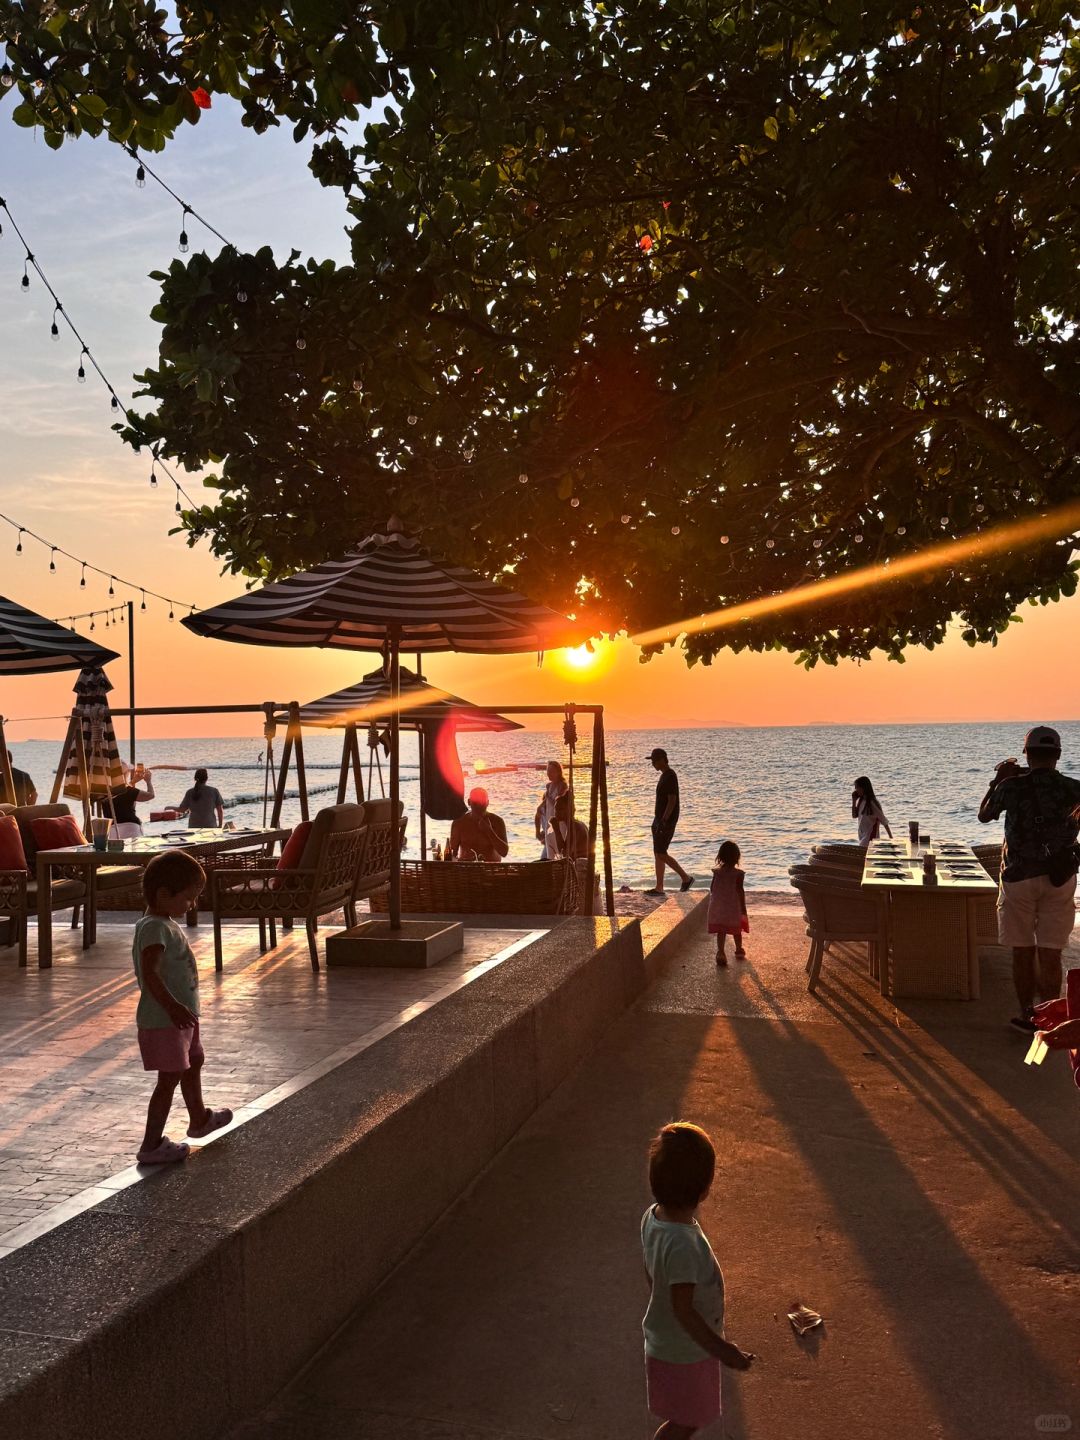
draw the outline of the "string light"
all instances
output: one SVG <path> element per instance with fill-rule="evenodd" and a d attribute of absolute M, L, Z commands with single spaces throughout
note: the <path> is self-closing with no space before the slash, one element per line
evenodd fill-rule
<path fill-rule="evenodd" d="M 146 187 L 146 170 L 141 160 L 136 168 L 135 183 L 136 187 L 141 189 Z"/>
<path fill-rule="evenodd" d="M 147 177 L 151 179 L 174 200 L 182 207 L 184 225 L 188 216 L 192 217 L 223 244 L 235 249 L 229 240 L 178 194 L 173 190 L 141 155 L 133 145 L 125 145 L 124 149 L 136 163 L 135 183 L 138 188 L 145 188 Z M 188 243 L 185 235 L 184 244 Z"/>
<path fill-rule="evenodd" d="M 631 521 L 631 516 L 628 514 L 623 514 L 620 518 L 622 525 L 628 525 Z"/>
<path fill-rule="evenodd" d="M 77 378 L 81 384 L 86 380 L 86 362 L 92 367 L 110 394 L 111 410 L 122 412 L 133 428 L 138 429 L 142 418 L 128 409 L 119 399 L 116 389 L 104 373 L 82 334 L 72 320 L 55 289 L 28 244 L 25 236 L 11 212 L 7 201 L 0 195 L 0 212 L 4 212 L 26 252 L 26 263 L 32 266 L 54 303 L 54 310 L 50 330 L 53 340 L 58 339 L 59 324 L 61 320 L 81 346 Z M 159 458 L 157 464 L 174 483 L 178 483 L 174 474 Z M 182 493 L 192 508 L 196 508 L 193 500 L 181 486 Z"/>
<path fill-rule="evenodd" d="M 238 303 L 245 304 L 248 300 L 248 293 L 242 289 L 238 289 L 236 296 Z"/>
<path fill-rule="evenodd" d="M 188 253 L 190 246 L 189 238 L 186 227 L 187 216 L 189 212 L 189 208 L 186 203 L 183 203 L 182 214 L 182 226 L 178 242 L 178 246 L 180 253 Z"/>
<path fill-rule="evenodd" d="M 8 89 L 12 87 L 14 83 L 14 75 L 9 64 L 6 61 L 0 69 L 0 84 L 4 89 Z"/>
<path fill-rule="evenodd" d="M 529 478 L 527 472 L 523 472 L 518 475 L 518 483 L 525 486 L 528 482 Z"/>
<path fill-rule="evenodd" d="M 580 505 L 580 500 L 577 496 L 570 499 L 570 504 L 572 508 L 578 508 Z"/>
<path fill-rule="evenodd" d="M 181 514 L 182 510 L 179 487 L 176 488 L 175 511 L 176 514 Z"/>
<path fill-rule="evenodd" d="M 414 414 L 409 414 L 406 418 L 408 426 L 414 426 L 418 424 L 419 417 Z"/>
<path fill-rule="evenodd" d="M 681 529 L 678 525 L 671 527 L 671 534 L 677 537 L 681 533 Z"/>
<path fill-rule="evenodd" d="M 28 267 L 34 260 L 33 256 L 28 250 L 24 264 L 24 269 L 21 281 L 21 289 L 25 292 L 30 289 L 30 283 L 28 271 Z"/>
<path fill-rule="evenodd" d="M 108 595 L 115 598 L 117 584 L 133 593 L 138 592 L 141 598 L 141 608 L 146 609 L 146 596 L 150 595 L 164 602 L 172 609 L 190 607 L 190 603 L 149 589 L 106 570 L 79 556 L 17 521 L 7 514 L 0 512 L 0 520 L 17 532 L 16 555 L 22 555 L 24 550 L 24 539 L 33 540 L 49 553 L 49 573 L 58 574 L 57 558 L 61 556 L 80 568 L 80 588 L 86 588 L 88 574 L 96 575 L 109 582 Z M 65 617 L 72 620 L 115 613 L 123 608 L 114 604 L 79 616 Z"/>
<path fill-rule="evenodd" d="M 296 336 L 295 346 L 298 351 L 304 351 L 306 348 L 307 342 L 302 334 Z"/>

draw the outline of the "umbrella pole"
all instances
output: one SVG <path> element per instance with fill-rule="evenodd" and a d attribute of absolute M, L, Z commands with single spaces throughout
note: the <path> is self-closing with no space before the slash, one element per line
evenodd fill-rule
<path fill-rule="evenodd" d="M 610 917 L 615 915 L 608 798 L 606 750 L 606 742 L 601 714 L 598 719 L 600 746 L 599 771 L 599 793 L 603 854 L 606 913 Z"/>
<path fill-rule="evenodd" d="M 0 803 L 16 803 L 16 796 L 4 729 L 3 716 L 0 716 Z"/>
<path fill-rule="evenodd" d="M 399 755 L 400 734 L 399 719 L 400 685 L 400 632 L 395 626 L 390 632 L 390 685 L 392 709 L 390 720 L 390 792 L 392 833 L 389 898 L 390 930 L 397 931 L 401 929 L 401 865 L 400 844 L 397 832 L 400 792 Z"/>
<path fill-rule="evenodd" d="M 426 734 L 422 724 L 417 727 L 417 738 L 419 773 L 420 814 L 419 820 L 420 830 L 420 859 L 424 861 L 427 857 L 426 815 L 425 802 L 425 774 Z M 416 676 L 419 681 L 423 682 L 422 654 L 418 653 L 416 657 Z"/>
<path fill-rule="evenodd" d="M 58 801 L 65 778 L 68 764 L 73 752 L 75 727 L 77 722 L 74 712 L 69 718 L 68 726 L 51 792 L 50 803 L 55 805 Z"/>

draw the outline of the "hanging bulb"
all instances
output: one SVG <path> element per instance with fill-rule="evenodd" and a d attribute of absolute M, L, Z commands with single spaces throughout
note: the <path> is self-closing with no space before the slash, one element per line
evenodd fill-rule
<path fill-rule="evenodd" d="M 22 535 L 24 532 L 21 526 L 19 529 L 16 550 L 15 554 L 19 555 L 23 554 Z"/>
<path fill-rule="evenodd" d="M 91 623 L 89 628 L 92 633 L 96 629 L 95 622 L 93 616 L 91 616 Z"/>
<path fill-rule="evenodd" d="M 352 388 L 355 393 L 362 393 L 362 382 L 358 379 L 354 379 L 352 382 Z"/>
<path fill-rule="evenodd" d="M 158 480 L 157 481 L 156 469 L 152 467 L 149 479 L 150 486 L 153 488 L 157 488 Z"/>
<path fill-rule="evenodd" d="M 626 525 L 631 522 L 631 516 L 628 514 L 623 514 L 620 518 L 622 524 Z"/>
<path fill-rule="evenodd" d="M 985 509 L 985 504 L 979 503 L 974 507 L 977 514 L 984 513 Z"/>
<path fill-rule="evenodd" d="M 80 588 L 85 588 L 86 584 L 85 563 L 83 563 L 80 581 Z"/>
<path fill-rule="evenodd" d="M 681 532 L 681 528 L 678 525 L 671 527 L 671 534 L 674 536 L 678 536 Z"/>
<path fill-rule="evenodd" d="M 462 451 L 464 461 L 469 462 L 472 460 L 474 455 L 474 450 L 470 448 Z"/>
<path fill-rule="evenodd" d="M 49 569 L 51 573 L 56 573 L 55 555 L 56 551 L 56 547 L 51 547 L 50 562 Z"/>
<path fill-rule="evenodd" d="M 174 612 L 171 602 L 168 617 L 169 621 L 173 621 L 175 618 Z"/>
<path fill-rule="evenodd" d="M 114 585 L 115 577 L 110 576 L 110 584 L 108 593 L 111 597 L 115 594 Z"/>
<path fill-rule="evenodd" d="M 854 537 L 854 542 L 857 544 L 862 544 L 864 541 L 864 536 L 861 534 L 856 534 Z"/>
<path fill-rule="evenodd" d="M 302 335 L 298 335 L 295 343 L 297 351 L 302 351 L 306 349 L 306 340 Z"/>
<path fill-rule="evenodd" d="M 408 426 L 414 426 L 418 424 L 419 417 L 414 414 L 410 414 L 406 417 Z"/>
<path fill-rule="evenodd" d="M 120 402 L 114 392 L 111 397 L 111 409 L 114 411 L 119 411 L 120 407 Z"/>
<path fill-rule="evenodd" d="M 244 289 L 239 289 L 236 295 L 237 301 L 242 304 L 246 303 L 248 300 L 248 294 Z"/>
<path fill-rule="evenodd" d="M 574 497 L 570 500 L 570 504 L 572 508 L 578 508 L 580 505 L 580 500 L 578 497 Z"/>
<path fill-rule="evenodd" d="M 30 281 L 25 262 L 24 264 L 24 272 L 21 281 L 21 289 L 27 292 L 30 288 Z"/>
<path fill-rule="evenodd" d="M 815 539 L 813 542 L 813 547 L 815 550 L 819 550 L 822 548 L 823 542 L 821 539 Z"/>
<path fill-rule="evenodd" d="M 518 483 L 522 485 L 528 484 L 529 477 L 525 471 L 518 474 Z"/>
<path fill-rule="evenodd" d="M 147 607 L 145 595 L 145 591 L 141 591 L 142 598 L 140 607 L 142 611 L 146 611 Z"/>
<path fill-rule="evenodd" d="M 85 383 L 86 379 L 86 371 L 81 354 L 77 373 L 77 379 L 78 383 Z M 85 350 L 81 353 L 86 354 Z"/>
<path fill-rule="evenodd" d="M 906 527 L 902 526 L 899 526 L 896 532 L 898 536 L 902 537 L 906 535 Z"/>
<path fill-rule="evenodd" d="M 175 513 L 180 514 L 182 513 L 182 511 L 179 486 L 177 484 L 176 488 Z"/>
<path fill-rule="evenodd" d="M 0 85 L 5 89 L 11 88 L 14 83 L 14 76 L 9 64 L 6 61 L 0 69 Z"/>
<path fill-rule="evenodd" d="M 135 184 L 137 188 L 145 188 L 146 182 L 146 173 L 144 165 L 140 162 L 137 168 L 135 176 Z"/>
<path fill-rule="evenodd" d="M 730 537 L 725 534 L 720 537 L 720 542 L 723 546 L 729 544 Z"/>
<path fill-rule="evenodd" d="M 765 543 L 767 549 L 771 550 L 775 548 L 775 541 L 769 538 Z"/>
<path fill-rule="evenodd" d="M 58 304 L 54 309 L 54 313 L 50 328 L 51 339 L 55 342 L 59 340 L 60 334 L 59 328 L 57 322 L 57 316 L 61 308 Z"/>

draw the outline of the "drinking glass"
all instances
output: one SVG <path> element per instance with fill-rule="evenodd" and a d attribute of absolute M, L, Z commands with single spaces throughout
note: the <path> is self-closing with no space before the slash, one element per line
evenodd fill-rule
<path fill-rule="evenodd" d="M 102 818 L 91 818 L 92 841 L 95 851 L 106 852 L 111 821 L 108 817 Z"/>
<path fill-rule="evenodd" d="M 909 842 L 912 847 L 917 847 L 919 840 L 919 821 L 908 821 Z"/>

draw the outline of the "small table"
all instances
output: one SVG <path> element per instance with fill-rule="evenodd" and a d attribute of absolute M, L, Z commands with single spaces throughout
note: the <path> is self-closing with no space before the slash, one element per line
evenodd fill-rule
<path fill-rule="evenodd" d="M 81 870 L 85 876 L 88 912 L 83 925 L 93 925 L 95 916 L 95 875 L 99 868 L 124 866 L 144 868 L 156 855 L 182 849 L 196 857 L 235 850 L 271 847 L 275 842 L 286 840 L 292 832 L 288 829 L 267 829 L 254 828 L 234 831 L 207 829 L 139 837 L 124 841 L 122 850 L 98 850 L 90 844 L 37 851 L 36 867 L 38 894 L 38 969 L 50 968 L 52 964 L 52 912 L 49 901 L 53 868 Z"/>
<path fill-rule="evenodd" d="M 977 905 L 998 890 L 971 848 L 959 842 L 935 842 L 931 848 L 937 864 L 936 882 L 926 883 L 923 872 L 924 851 L 903 841 L 875 841 L 868 846 L 861 886 L 875 893 L 887 939 L 887 964 L 882 968 L 881 991 L 893 997 L 953 999 L 978 999 L 980 992 L 976 913 Z"/>

